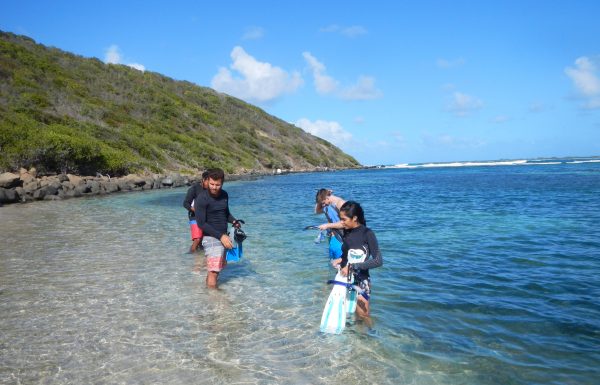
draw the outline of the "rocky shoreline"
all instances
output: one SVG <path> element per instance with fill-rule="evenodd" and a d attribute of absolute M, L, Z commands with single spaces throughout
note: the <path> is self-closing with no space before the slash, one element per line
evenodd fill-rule
<path fill-rule="evenodd" d="M 88 176 L 80 176 L 71 174 L 47 175 L 38 177 L 35 169 L 26 170 L 22 169 L 17 173 L 8 172 L 0 174 L 0 205 L 14 203 L 24 203 L 42 200 L 59 200 L 78 197 L 110 194 L 120 192 L 140 191 L 188 186 L 199 180 L 200 176 L 191 176 L 172 173 L 164 175 L 158 174 L 149 174 L 145 175 L 131 174 L 121 177 L 111 177 L 106 175 Z M 228 175 L 226 180 L 250 179 L 271 174 L 250 173 L 242 175 Z"/>
<path fill-rule="evenodd" d="M 121 177 L 111 177 L 107 175 L 83 176 L 68 174 L 48 175 L 38 176 L 36 170 L 33 168 L 29 170 L 22 169 L 17 173 L 6 172 L 0 174 L 0 205 L 16 203 L 24 203 L 42 200 L 59 200 L 78 197 L 101 195 L 123 192 L 141 191 L 189 186 L 200 179 L 200 175 L 193 176 L 176 173 L 162 174 L 131 174 Z M 293 171 L 289 170 L 275 170 L 271 173 L 259 171 L 251 171 L 241 174 L 230 174 L 226 175 L 226 181 L 241 180 L 250 180 L 266 176 L 286 174 L 293 172 L 312 172 L 335 171 L 335 169 L 318 167 L 312 170 Z"/>

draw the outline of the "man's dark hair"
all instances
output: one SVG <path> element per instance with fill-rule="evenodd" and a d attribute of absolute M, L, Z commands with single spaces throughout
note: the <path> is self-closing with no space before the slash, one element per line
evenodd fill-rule
<path fill-rule="evenodd" d="M 206 180 L 208 177 L 209 171 L 207 170 L 205 170 L 201 175 L 202 180 Z"/>
<path fill-rule="evenodd" d="M 224 172 L 222 169 L 218 168 L 215 168 L 207 170 L 207 178 L 214 180 L 220 180 L 223 182 L 224 182 L 225 176 Z"/>

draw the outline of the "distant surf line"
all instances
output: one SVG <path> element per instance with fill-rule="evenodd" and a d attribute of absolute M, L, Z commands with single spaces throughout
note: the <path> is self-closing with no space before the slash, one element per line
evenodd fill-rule
<path fill-rule="evenodd" d="M 474 161 L 458 162 L 436 163 L 408 164 L 410 163 L 399 164 L 387 166 L 383 168 L 407 169 L 430 168 L 441 168 L 464 167 L 476 167 L 499 166 L 513 166 L 548 165 L 572 164 L 595 163 L 600 163 L 600 159 L 590 159 L 576 160 L 572 158 L 567 158 L 563 159 L 552 159 L 528 160 L 524 159 L 501 161 Z"/>

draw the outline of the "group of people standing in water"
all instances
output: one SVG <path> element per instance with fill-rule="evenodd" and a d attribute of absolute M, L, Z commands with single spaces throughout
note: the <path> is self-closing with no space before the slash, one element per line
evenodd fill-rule
<path fill-rule="evenodd" d="M 323 213 L 328 221 L 318 227 L 322 231 L 327 231 L 329 242 L 329 256 L 333 267 L 340 269 L 341 274 L 345 276 L 352 274 L 356 283 L 366 295 L 358 297 L 357 314 L 363 318 L 369 317 L 369 297 L 371 289 L 370 269 L 382 266 L 383 262 L 377 239 L 373 231 L 367 227 L 363 209 L 360 204 L 354 201 L 347 201 L 334 195 L 332 190 L 320 189 L 316 195 L 315 213 Z M 229 210 L 229 195 L 222 188 L 225 179 L 224 170 L 216 168 L 203 172 L 201 181 L 193 185 L 188 189 L 183 205 L 187 210 L 192 241 L 190 252 L 195 252 L 201 244 L 205 252 L 207 270 L 206 285 L 210 288 L 216 288 L 219 274 L 226 265 L 226 251 L 234 246 L 226 229 L 229 223 L 238 228 L 243 221 L 236 219 Z M 357 250 L 367 256 L 361 263 L 348 263 L 348 253 Z"/>

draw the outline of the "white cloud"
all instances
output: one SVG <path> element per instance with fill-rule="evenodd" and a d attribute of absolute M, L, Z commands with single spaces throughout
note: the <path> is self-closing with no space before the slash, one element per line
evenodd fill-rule
<path fill-rule="evenodd" d="M 437 59 L 436 63 L 438 67 L 443 68 L 449 68 L 458 67 L 463 65 L 466 63 L 465 59 L 461 58 L 454 59 L 450 60 L 446 59 L 440 59 L 442 58 L 438 59 Z"/>
<path fill-rule="evenodd" d="M 119 51 L 119 49 L 117 45 L 111 45 L 107 50 L 105 54 L 105 63 L 114 64 L 120 64 L 121 62 L 121 55 Z"/>
<path fill-rule="evenodd" d="M 320 62 L 313 56 L 308 52 L 303 52 L 303 56 L 308 64 L 313 74 L 314 81 L 316 89 L 319 94 L 328 94 L 334 92 L 338 86 L 338 82 L 334 79 L 326 74 L 326 69 L 325 65 Z"/>
<path fill-rule="evenodd" d="M 480 109 L 483 107 L 483 102 L 477 98 L 470 95 L 459 92 L 454 92 L 452 96 L 451 100 L 448 105 L 448 109 L 456 115 L 462 117 L 469 115 L 470 113 Z"/>
<path fill-rule="evenodd" d="M 253 26 L 253 27 L 248 28 L 245 32 L 242 38 L 244 40 L 254 40 L 262 38 L 264 35 L 264 29 L 260 27 Z"/>
<path fill-rule="evenodd" d="M 368 33 L 367 29 L 362 26 L 358 25 L 347 27 L 340 26 L 336 24 L 333 24 L 326 27 L 320 29 L 321 32 L 330 33 L 337 33 L 344 36 L 351 38 L 366 34 Z"/>
<path fill-rule="evenodd" d="M 141 64 L 137 63 L 122 63 L 123 58 L 117 45 L 112 45 L 105 51 L 105 63 L 112 64 L 123 64 L 143 72 L 145 71 L 145 67 Z"/>
<path fill-rule="evenodd" d="M 565 72 L 572 80 L 577 91 L 584 100 L 583 107 L 589 109 L 596 109 L 600 108 L 600 79 L 598 75 L 598 70 L 595 62 L 591 59 L 584 56 L 575 60 L 575 68 L 571 67 L 566 67 Z"/>
<path fill-rule="evenodd" d="M 241 77 L 235 77 L 229 69 L 221 67 L 218 72 L 213 78 L 211 82 L 212 87 L 217 90 L 237 97 L 247 101 L 264 102 L 268 102 L 276 99 L 280 97 L 284 94 L 293 92 L 303 84 L 303 80 L 298 72 L 293 72 L 291 75 L 286 71 L 267 62 L 260 62 L 250 55 L 240 46 L 235 46 L 230 54 L 233 62 L 230 66 L 231 69 L 241 75 Z"/>
<path fill-rule="evenodd" d="M 343 35 L 352 38 L 362 35 L 367 34 L 367 30 L 364 27 L 360 26 L 349 26 L 351 27 L 342 28 L 341 33 Z"/>
<path fill-rule="evenodd" d="M 131 63 L 129 64 L 125 64 L 128 66 L 143 72 L 144 70 L 145 72 L 145 66 L 141 65 L 143 64 L 135 63 Z"/>
<path fill-rule="evenodd" d="M 366 76 L 359 76 L 356 84 L 342 88 L 337 80 L 326 74 L 326 66 L 309 52 L 303 52 L 303 55 L 312 73 L 316 90 L 320 94 L 332 94 L 346 100 L 366 100 L 379 98 L 383 96 L 383 93 L 375 87 L 375 78 Z"/>
<path fill-rule="evenodd" d="M 341 91 L 341 98 L 348 100 L 367 100 L 380 98 L 384 95 L 380 90 L 375 87 L 375 79 L 372 77 L 364 76 L 360 76 L 356 84 L 348 87 Z"/>
<path fill-rule="evenodd" d="M 311 134 L 317 136 L 330 142 L 338 146 L 350 142 L 352 139 L 352 134 L 344 130 L 342 126 L 338 122 L 332 121 L 317 120 L 313 122 L 306 118 L 302 118 L 293 124 Z"/>

